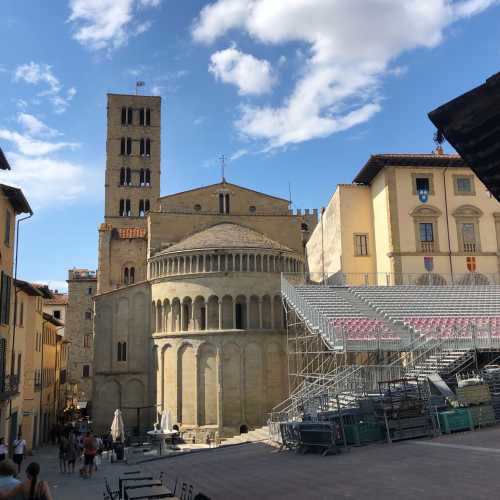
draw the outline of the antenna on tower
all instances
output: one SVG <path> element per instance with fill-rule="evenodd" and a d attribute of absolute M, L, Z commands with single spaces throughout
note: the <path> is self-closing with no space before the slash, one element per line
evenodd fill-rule
<path fill-rule="evenodd" d="M 288 184 L 289 190 L 289 208 L 292 209 L 292 201 L 291 188 L 291 184 L 289 180 Z"/>
<path fill-rule="evenodd" d="M 221 175 L 222 183 L 224 183 L 226 182 L 225 175 L 226 157 L 223 153 L 219 158 L 221 162 Z"/>
<path fill-rule="evenodd" d="M 143 81 L 136 81 L 135 88 L 135 94 L 138 95 L 138 89 L 139 87 L 143 87 L 145 86 L 145 82 Z"/>

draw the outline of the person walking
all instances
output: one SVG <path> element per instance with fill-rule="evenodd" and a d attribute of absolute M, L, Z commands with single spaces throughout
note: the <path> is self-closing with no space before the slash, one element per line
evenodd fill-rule
<path fill-rule="evenodd" d="M 75 469 L 75 463 L 78 456 L 78 447 L 76 437 L 74 434 L 70 434 L 66 453 L 66 457 L 68 472 L 74 473 Z"/>
<path fill-rule="evenodd" d="M 60 472 L 62 473 L 66 473 L 69 468 L 68 466 L 67 468 L 67 453 L 69 442 L 67 438 L 63 435 L 60 439 L 59 444 L 59 460 Z"/>
<path fill-rule="evenodd" d="M 9 491 L 5 492 L 0 492 L 0 500 L 12 498 L 27 500 L 53 500 L 47 481 L 38 481 L 38 477 L 40 472 L 40 467 L 38 463 L 32 461 L 26 469 L 26 479 Z"/>
<path fill-rule="evenodd" d="M 21 433 L 19 431 L 18 438 L 13 442 L 14 452 L 13 457 L 13 461 L 17 464 L 18 468 L 18 475 L 21 471 L 21 465 L 24 458 L 25 451 L 26 445 L 26 441 L 22 437 Z"/>
<path fill-rule="evenodd" d="M 94 464 L 95 456 L 97 452 L 97 447 L 98 447 L 96 438 L 88 431 L 83 441 L 84 453 L 84 464 L 86 476 L 87 478 L 91 478 L 93 470 Z"/>
<path fill-rule="evenodd" d="M 3 436 L 1 439 L 0 437 L 0 462 L 7 458 L 8 454 L 8 446 L 5 444 Z"/>
<path fill-rule="evenodd" d="M 9 491 L 16 486 L 22 482 L 15 478 L 17 467 L 13 461 L 7 458 L 0 463 L 0 493 L 3 492 Z"/>

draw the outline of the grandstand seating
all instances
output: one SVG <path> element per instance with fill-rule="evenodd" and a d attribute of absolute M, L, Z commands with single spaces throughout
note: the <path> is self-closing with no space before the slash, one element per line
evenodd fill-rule
<path fill-rule="evenodd" d="M 339 329 L 348 340 L 395 339 L 401 334 L 401 329 L 418 333 L 437 333 L 441 338 L 453 335 L 468 336 L 481 331 L 483 335 L 500 336 L 500 285 L 470 286 L 387 286 L 341 287 L 319 286 L 297 286 L 296 290 L 299 296 L 329 319 L 334 327 Z"/>

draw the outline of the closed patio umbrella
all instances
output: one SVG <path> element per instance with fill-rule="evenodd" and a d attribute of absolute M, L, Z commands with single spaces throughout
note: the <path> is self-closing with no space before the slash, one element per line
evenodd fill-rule
<path fill-rule="evenodd" d="M 122 412 L 117 408 L 114 413 L 114 418 L 111 427 L 111 434 L 113 441 L 123 440 L 125 436 L 124 435 L 124 425 L 123 421 Z"/>

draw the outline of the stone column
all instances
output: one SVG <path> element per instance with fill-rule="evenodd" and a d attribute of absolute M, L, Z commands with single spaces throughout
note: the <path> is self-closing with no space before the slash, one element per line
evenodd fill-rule
<path fill-rule="evenodd" d="M 208 330 L 208 301 L 204 302 L 205 306 L 205 330 Z"/>
<path fill-rule="evenodd" d="M 218 270 L 220 273 L 221 269 L 221 255 L 219 254 L 216 256 L 218 257 L 217 262 L 218 260 Z"/>
<path fill-rule="evenodd" d="M 180 326 L 179 331 L 184 331 L 184 307 L 183 302 L 180 302 Z"/>
<path fill-rule="evenodd" d="M 218 304 L 219 317 L 218 318 L 218 326 L 219 330 L 220 330 L 224 329 L 222 327 L 223 324 L 222 319 L 223 308 L 222 307 L 222 301 L 223 300 L 219 299 Z"/>
<path fill-rule="evenodd" d="M 206 254 L 203 254 L 203 268 L 202 272 L 206 272 Z"/>
<path fill-rule="evenodd" d="M 258 304 L 259 308 L 259 329 L 262 329 L 263 327 L 263 316 L 262 303 L 262 299 L 260 296 L 259 298 Z"/>
<path fill-rule="evenodd" d="M 217 379 L 217 421 L 219 433 L 219 437 L 221 435 L 223 428 L 223 355 L 221 351 L 221 347 L 218 345 L 216 353 Z"/>
<path fill-rule="evenodd" d="M 271 295 L 270 306 L 271 324 L 271 328 L 273 329 L 275 328 L 274 315 L 275 314 L 274 307 L 274 297 L 275 296 Z"/>
<path fill-rule="evenodd" d="M 194 365 L 195 363 L 194 370 L 195 374 L 194 393 L 194 425 L 197 426 L 199 425 L 199 403 L 198 398 L 200 377 L 198 372 L 199 364 L 199 349 L 198 351 L 199 346 L 196 346 L 196 349 L 194 359 Z"/>
<path fill-rule="evenodd" d="M 245 296 L 245 313 L 244 317 L 245 321 L 243 325 L 244 329 L 249 329 L 250 319 L 250 302 L 249 297 Z M 247 265 L 248 267 L 248 263 L 247 261 Z"/>
<path fill-rule="evenodd" d="M 236 329 L 236 305 L 237 303 L 235 299 L 233 299 L 233 329 Z"/>

